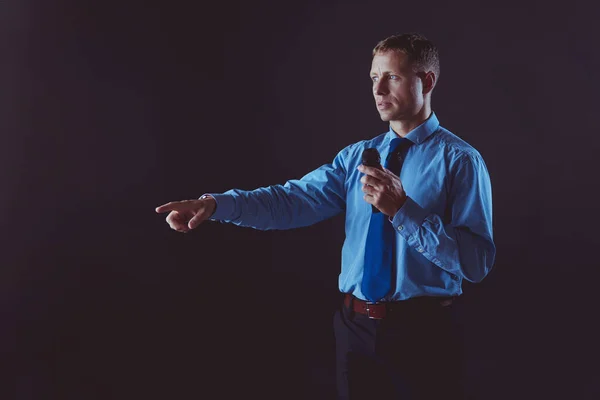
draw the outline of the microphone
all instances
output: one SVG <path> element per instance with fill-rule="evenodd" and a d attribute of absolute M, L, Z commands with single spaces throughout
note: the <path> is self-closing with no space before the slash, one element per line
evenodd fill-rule
<path fill-rule="evenodd" d="M 379 153 L 377 149 L 373 148 L 368 148 L 363 151 L 362 156 L 362 164 L 370 167 L 381 168 L 381 158 Z M 375 213 L 381 212 L 372 204 L 372 212 Z"/>

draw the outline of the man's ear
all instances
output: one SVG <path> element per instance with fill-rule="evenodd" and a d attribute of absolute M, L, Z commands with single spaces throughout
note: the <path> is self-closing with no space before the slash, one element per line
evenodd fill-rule
<path fill-rule="evenodd" d="M 432 70 L 427 72 L 418 72 L 417 75 L 422 81 L 423 85 L 423 95 L 430 93 L 433 89 L 435 85 L 437 78 Z"/>

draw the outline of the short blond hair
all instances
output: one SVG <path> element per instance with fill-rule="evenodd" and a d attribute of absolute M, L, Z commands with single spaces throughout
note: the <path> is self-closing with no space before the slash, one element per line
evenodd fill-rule
<path fill-rule="evenodd" d="M 373 50 L 373 56 L 379 53 L 384 53 L 388 51 L 401 51 L 407 55 L 413 67 L 416 71 L 435 72 L 436 80 L 439 78 L 440 70 L 439 56 L 437 48 L 434 43 L 422 35 L 417 33 L 405 33 L 390 36 L 380 41 Z"/>

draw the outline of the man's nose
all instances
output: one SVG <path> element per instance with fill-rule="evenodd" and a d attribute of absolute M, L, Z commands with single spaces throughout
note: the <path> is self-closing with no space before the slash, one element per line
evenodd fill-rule
<path fill-rule="evenodd" d="M 378 95 L 382 95 L 387 94 L 387 86 L 384 81 L 381 80 L 377 82 L 376 81 L 373 88 L 374 92 L 374 94 Z"/>

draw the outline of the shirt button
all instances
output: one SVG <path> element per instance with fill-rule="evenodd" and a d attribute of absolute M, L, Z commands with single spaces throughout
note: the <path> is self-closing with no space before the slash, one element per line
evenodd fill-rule
<path fill-rule="evenodd" d="M 421 247 L 417 248 L 417 250 L 419 253 L 423 253 L 424 251 L 425 250 Z"/>
<path fill-rule="evenodd" d="M 398 231 L 402 231 L 404 229 L 403 225 L 400 225 L 397 227 Z"/>

